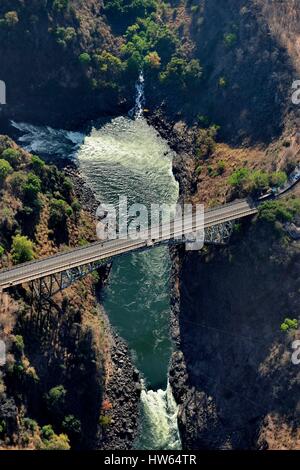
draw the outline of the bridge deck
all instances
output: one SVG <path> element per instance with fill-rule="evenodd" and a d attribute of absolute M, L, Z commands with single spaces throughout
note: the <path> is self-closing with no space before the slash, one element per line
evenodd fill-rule
<path fill-rule="evenodd" d="M 186 235 L 193 230 L 202 230 L 203 226 L 190 226 L 186 225 L 183 230 L 181 221 L 175 221 L 170 235 L 169 225 L 161 226 L 160 231 L 153 242 L 148 233 L 147 233 L 143 239 L 133 240 L 125 240 L 120 239 L 101 242 L 96 242 L 87 246 L 68 250 L 50 257 L 23 264 L 13 268 L 0 271 L 0 290 L 2 290 L 25 283 L 81 266 L 97 261 L 114 257 L 126 253 L 149 247 L 149 240 L 151 246 L 157 246 L 173 238 Z M 250 205 L 247 200 L 242 200 L 231 204 L 228 204 L 218 208 L 205 211 L 204 223 L 204 228 L 209 228 L 215 225 L 242 218 L 257 213 L 257 208 Z"/>

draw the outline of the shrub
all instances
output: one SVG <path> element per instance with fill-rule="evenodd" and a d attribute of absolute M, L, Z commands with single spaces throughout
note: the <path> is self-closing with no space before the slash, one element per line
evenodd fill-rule
<path fill-rule="evenodd" d="M 283 323 L 282 323 L 280 327 L 282 331 L 298 330 L 298 324 L 299 323 L 297 319 L 294 319 L 286 318 Z"/>
<path fill-rule="evenodd" d="M 71 197 L 71 196 L 73 189 L 73 184 L 70 178 L 66 177 L 63 176 L 62 190 L 62 194 L 66 197 L 65 198 L 69 200 Z"/>
<path fill-rule="evenodd" d="M 157 52 L 155 51 L 151 52 L 149 52 L 145 57 L 144 62 L 145 60 L 145 65 L 149 67 L 149 68 L 156 69 L 160 68 L 161 64 L 161 59 Z"/>
<path fill-rule="evenodd" d="M 91 56 L 86 52 L 84 52 L 79 55 L 79 59 L 80 63 L 84 65 L 88 65 L 90 64 L 92 59 L 91 60 Z"/>
<path fill-rule="evenodd" d="M 27 203 L 33 203 L 37 198 L 38 194 L 41 190 L 41 181 L 39 177 L 33 173 L 28 173 L 27 178 L 27 179 L 23 184 L 22 189 L 24 194 L 24 198 Z"/>
<path fill-rule="evenodd" d="M 124 69 L 124 65 L 121 60 L 121 59 L 115 56 L 107 51 L 103 51 L 99 54 L 95 54 L 93 57 L 94 62 L 96 63 L 97 69 L 99 73 L 99 77 L 101 85 L 109 87 L 113 89 L 118 89 L 118 82 Z"/>
<path fill-rule="evenodd" d="M 237 39 L 237 35 L 234 33 L 226 33 L 228 34 L 224 34 L 224 42 L 226 46 L 231 47 L 236 43 Z"/>
<path fill-rule="evenodd" d="M 49 390 L 48 394 L 46 396 L 47 405 L 50 411 L 54 412 L 55 413 L 61 413 L 63 410 L 65 403 L 65 399 L 67 392 L 63 385 L 59 385 Z"/>
<path fill-rule="evenodd" d="M 14 338 L 14 344 L 19 353 L 23 353 L 24 349 L 24 341 L 22 336 L 20 335 L 16 335 Z"/>
<path fill-rule="evenodd" d="M 67 217 L 69 217 L 73 214 L 73 210 L 72 209 L 65 200 L 61 199 L 52 199 L 51 203 L 50 204 L 50 225 L 53 227 L 65 225 Z"/>
<path fill-rule="evenodd" d="M 203 169 L 201 165 L 198 165 L 195 170 L 196 174 L 199 175 L 201 174 L 202 170 Z"/>
<path fill-rule="evenodd" d="M 222 160 L 220 160 L 217 165 L 217 173 L 218 175 L 222 175 L 224 173 L 226 166 L 225 162 Z"/>
<path fill-rule="evenodd" d="M 62 427 L 71 435 L 72 434 L 80 434 L 81 432 L 81 423 L 79 419 L 75 418 L 75 416 L 71 415 L 69 415 L 65 417 L 62 423 Z"/>
<path fill-rule="evenodd" d="M 45 162 L 39 157 L 35 155 L 34 154 L 31 158 L 31 164 L 32 168 L 36 174 L 41 175 L 42 171 L 45 166 Z"/>
<path fill-rule="evenodd" d="M 121 52 L 127 61 L 127 69 L 136 73 L 143 65 L 150 66 L 156 68 L 162 63 L 165 65 L 169 62 L 172 56 L 175 52 L 178 41 L 173 32 L 165 25 L 160 24 L 151 17 L 144 19 L 139 19 L 137 23 L 129 27 L 126 32 L 125 37 L 128 42 L 121 47 Z"/>
<path fill-rule="evenodd" d="M 102 406 L 102 410 L 104 411 L 108 411 L 112 409 L 112 405 L 108 399 L 107 399 L 103 401 Z"/>
<path fill-rule="evenodd" d="M 1 435 L 5 432 L 6 428 L 6 424 L 4 420 L 1 420 L 0 423 L 0 435 Z"/>
<path fill-rule="evenodd" d="M 76 30 L 72 27 L 65 27 L 67 28 L 61 27 L 57 27 L 55 31 L 54 30 L 54 35 L 56 39 L 57 44 L 58 44 L 64 48 L 66 48 L 68 43 L 71 43 L 76 37 Z"/>
<path fill-rule="evenodd" d="M 160 80 L 164 83 L 168 83 L 171 85 L 178 86 L 185 89 L 193 88 L 199 84 L 203 74 L 203 70 L 198 60 L 197 59 L 193 59 L 189 61 L 183 58 L 173 56 L 171 60 L 167 65 L 165 71 L 160 74 Z"/>
<path fill-rule="evenodd" d="M 70 450 L 70 444 L 68 436 L 66 434 L 62 434 L 58 435 L 54 434 L 49 440 L 44 440 L 44 445 L 46 450 L 58 450 L 60 451 L 65 450 Z"/>
<path fill-rule="evenodd" d="M 38 425 L 36 421 L 32 419 L 28 418 L 24 418 L 24 426 L 25 426 L 27 430 L 31 431 L 32 433 L 36 431 L 38 427 Z"/>
<path fill-rule="evenodd" d="M 110 416 L 102 415 L 99 420 L 99 424 L 105 427 L 106 426 L 110 425 L 112 420 L 112 418 Z"/>
<path fill-rule="evenodd" d="M 191 8 L 191 13 L 196 13 L 198 12 L 200 7 L 198 6 L 200 5 L 192 5 Z"/>
<path fill-rule="evenodd" d="M 27 181 L 27 173 L 20 171 L 16 172 L 13 172 L 8 178 L 7 182 L 11 189 L 11 190 L 15 196 L 19 197 L 22 199 L 24 197 L 24 193 L 23 188 Z"/>
<path fill-rule="evenodd" d="M 200 129 L 196 138 L 196 154 L 197 158 L 206 158 L 210 156 L 214 151 L 216 146 L 216 138 L 218 130 L 217 126 L 213 125 L 207 129 Z"/>
<path fill-rule="evenodd" d="M 13 239 L 12 245 L 12 249 L 11 254 L 12 254 L 12 258 L 15 264 L 18 264 L 30 261 L 34 259 L 34 255 L 33 244 L 26 236 L 18 235 L 16 235 Z"/>
<path fill-rule="evenodd" d="M 52 6 L 53 10 L 55 10 L 59 12 L 61 12 L 65 10 L 69 7 L 69 0 L 54 0 Z"/>
<path fill-rule="evenodd" d="M 268 189 L 270 185 L 270 175 L 267 173 L 261 170 L 256 170 L 249 173 L 248 179 L 246 183 L 246 190 L 253 195 L 259 195 L 268 190 Z"/>
<path fill-rule="evenodd" d="M 55 434 L 53 429 L 51 425 L 44 425 L 41 430 L 41 434 L 43 439 L 47 440 L 51 439 L 54 435 Z"/>
<path fill-rule="evenodd" d="M 197 121 L 199 125 L 200 126 L 205 128 L 209 127 L 210 121 L 209 117 L 208 116 L 199 114 L 196 119 L 197 119 Z"/>
<path fill-rule="evenodd" d="M 284 172 L 279 171 L 271 174 L 270 181 L 271 186 L 278 187 L 279 187 L 285 184 L 287 180 L 287 174 Z"/>
<path fill-rule="evenodd" d="M 229 184 L 237 188 L 241 188 L 243 184 L 247 179 L 249 175 L 249 169 L 245 168 L 241 168 L 233 172 L 228 179 Z"/>
<path fill-rule="evenodd" d="M 292 221 L 296 213 L 300 212 L 300 202 L 299 198 L 294 200 L 289 200 L 285 201 L 281 200 L 272 201 L 268 201 L 264 203 L 259 206 L 258 219 L 264 222 L 273 224 L 277 221 L 284 223 Z"/>
<path fill-rule="evenodd" d="M 9 162 L 11 166 L 15 169 L 17 169 L 21 162 L 21 153 L 17 149 L 11 148 L 7 148 L 9 149 L 4 150 L 2 154 L 2 158 Z"/>
<path fill-rule="evenodd" d="M 156 0 L 104 0 L 104 9 L 107 14 L 113 18 L 117 20 L 120 16 L 124 17 L 129 21 L 133 22 L 137 17 L 142 18 L 148 15 L 156 9 Z"/>
<path fill-rule="evenodd" d="M 72 202 L 71 207 L 73 212 L 78 214 L 79 213 L 81 209 L 81 205 L 79 201 L 76 199 Z"/>
<path fill-rule="evenodd" d="M 33 380 L 36 383 L 38 383 L 40 379 L 39 378 L 35 369 L 33 366 L 31 366 L 26 369 L 26 376 Z"/>
<path fill-rule="evenodd" d="M 118 74 L 122 71 L 123 67 L 121 59 L 106 51 L 102 51 L 101 54 L 96 54 L 94 55 L 94 59 L 96 62 L 98 66 L 100 71 L 104 73 L 109 73 L 113 76 L 114 76 Z"/>
<path fill-rule="evenodd" d="M 3 159 L 0 159 L 0 183 L 3 183 L 5 179 L 12 170 L 12 168 L 8 161 Z"/>
<path fill-rule="evenodd" d="M 268 173 L 264 171 L 260 170 L 251 170 L 244 168 L 237 170 L 229 177 L 229 184 L 237 188 L 253 195 L 253 196 L 257 196 L 265 192 L 272 186 L 281 186 L 287 180 L 287 176 L 284 172 L 280 172 Z"/>
<path fill-rule="evenodd" d="M 220 77 L 218 83 L 221 88 L 225 88 L 227 85 L 227 81 L 225 77 Z"/>
<path fill-rule="evenodd" d="M 5 250 L 0 244 L 0 260 L 2 258 L 5 252 Z"/>

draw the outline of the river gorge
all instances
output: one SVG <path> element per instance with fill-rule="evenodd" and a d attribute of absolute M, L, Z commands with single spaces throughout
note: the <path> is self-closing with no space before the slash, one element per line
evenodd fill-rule
<path fill-rule="evenodd" d="M 170 287 L 171 263 L 168 247 L 163 246 L 144 252 L 125 255 L 114 261 L 107 288 L 104 293 L 103 304 L 111 324 L 128 345 L 134 362 L 142 375 L 141 414 L 139 436 L 134 445 L 136 449 L 180 449 L 181 445 L 177 423 L 177 408 L 168 379 L 168 371 L 172 347 L 169 330 L 170 314 Z M 140 76 L 137 86 L 136 105 L 130 116 L 122 116 L 95 124 L 88 136 L 79 132 L 72 132 L 14 122 L 13 126 L 19 131 L 19 142 L 29 151 L 50 157 L 74 159 L 82 177 L 93 192 L 97 200 L 117 206 L 120 196 L 127 196 L 128 204 L 141 203 L 149 207 L 153 203 L 175 204 L 178 198 L 179 188 L 172 172 L 172 162 L 174 153 L 153 127 L 149 125 L 143 115 L 143 83 Z"/>

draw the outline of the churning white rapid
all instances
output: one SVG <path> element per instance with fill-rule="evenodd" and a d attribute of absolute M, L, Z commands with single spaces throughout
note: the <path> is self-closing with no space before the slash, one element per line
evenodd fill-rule
<path fill-rule="evenodd" d="M 177 422 L 178 407 L 173 396 L 170 384 L 168 383 L 166 390 L 153 391 L 144 389 L 141 395 L 142 409 L 143 407 L 142 418 L 142 429 L 146 431 L 140 433 L 140 436 L 136 444 L 136 448 L 142 450 L 179 450 L 181 446 Z"/>
<path fill-rule="evenodd" d="M 180 449 L 180 440 L 177 423 L 177 407 L 167 380 L 168 365 L 172 348 L 169 336 L 170 294 L 169 280 L 171 269 L 168 247 L 159 247 L 146 252 L 129 254 L 114 261 L 112 272 L 104 301 L 104 305 L 112 324 L 127 341 L 138 368 L 144 376 L 141 398 L 141 433 L 135 445 L 136 449 Z M 152 203 L 176 203 L 178 196 L 178 186 L 172 173 L 172 159 L 174 155 L 168 145 L 146 121 L 143 117 L 144 97 L 144 79 L 141 73 L 136 86 L 136 101 L 130 117 L 118 117 L 93 130 L 87 137 L 80 134 L 22 124 L 14 124 L 23 134 L 19 140 L 28 150 L 43 154 L 53 153 L 60 156 L 76 155 L 82 175 L 101 202 L 117 204 L 120 195 L 127 196 L 129 205 L 133 203 L 143 203 L 148 206 Z"/>

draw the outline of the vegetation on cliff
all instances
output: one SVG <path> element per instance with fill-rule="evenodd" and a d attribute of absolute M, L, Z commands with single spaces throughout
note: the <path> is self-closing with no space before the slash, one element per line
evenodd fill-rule
<path fill-rule="evenodd" d="M 55 296 L 51 302 L 40 302 L 34 298 L 28 286 L 20 287 L 9 293 L 2 293 L 0 301 L 0 335 L 7 346 L 7 359 L 0 376 L 0 445 L 7 448 L 67 449 L 72 448 L 87 448 L 100 446 L 101 436 L 100 416 L 104 381 L 104 364 L 108 339 L 104 339 L 104 329 L 94 294 L 95 277 L 89 276 L 78 284 Z M 69 246 L 74 246 L 87 241 L 94 241 L 95 236 L 91 217 L 81 209 L 74 193 L 71 181 L 54 166 L 50 166 L 38 157 L 29 154 L 17 146 L 8 137 L 0 136 L 0 152 L 3 168 L 9 170 L 2 172 L 0 192 L 0 264 L 2 268 L 52 254 Z"/>

